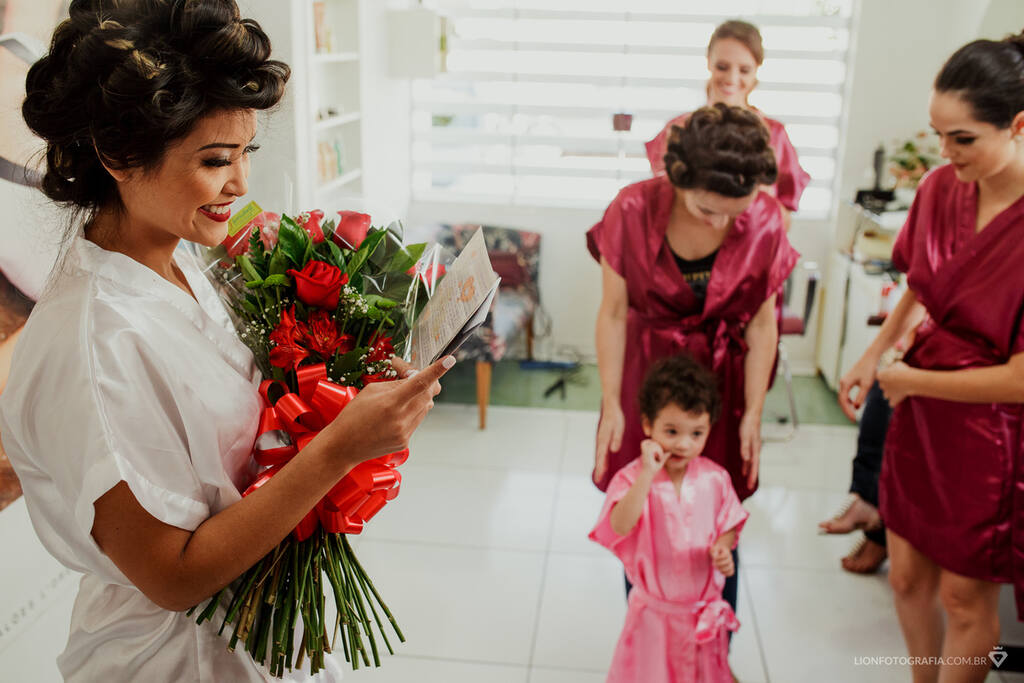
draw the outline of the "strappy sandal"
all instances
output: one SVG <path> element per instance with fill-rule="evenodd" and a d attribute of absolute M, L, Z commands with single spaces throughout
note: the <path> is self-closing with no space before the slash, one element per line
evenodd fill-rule
<path fill-rule="evenodd" d="M 842 504 L 832 517 L 824 522 L 819 523 L 818 528 L 819 535 L 836 534 L 845 534 L 856 530 L 873 531 L 881 528 L 882 524 L 881 518 L 876 508 L 874 513 L 869 521 L 857 521 L 847 530 L 830 530 L 825 528 L 824 525 L 838 522 L 850 511 L 852 507 L 858 503 L 862 503 L 872 508 L 876 507 L 865 501 L 854 493 L 849 493 Z"/>

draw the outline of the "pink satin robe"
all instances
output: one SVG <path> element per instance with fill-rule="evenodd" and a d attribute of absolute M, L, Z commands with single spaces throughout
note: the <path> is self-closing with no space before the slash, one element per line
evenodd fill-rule
<path fill-rule="evenodd" d="M 784 207 L 794 212 L 798 210 L 800 197 L 810 180 L 809 174 L 800 166 L 797 154 L 788 136 L 782 123 L 765 116 L 758 110 L 754 109 L 770 132 L 770 145 L 775 153 L 778 172 L 776 183 L 769 188 L 769 194 L 773 194 Z M 668 122 L 659 134 L 645 145 L 652 171 L 656 176 L 664 172 L 664 156 L 666 152 L 667 140 L 673 125 L 683 126 L 690 113 L 686 113 Z"/>
<path fill-rule="evenodd" d="M 609 453 L 606 475 L 594 484 L 604 491 L 613 475 L 639 453 L 639 443 L 644 439 L 636 398 L 645 373 L 653 360 L 687 351 L 717 374 L 723 401 L 723 412 L 713 427 L 703 454 L 724 467 L 729 473 L 741 501 L 753 492 L 741 470 L 739 426 L 745 407 L 744 389 L 745 327 L 762 304 L 773 294 L 778 294 L 800 256 L 787 240 L 777 201 L 761 191 L 747 210 L 738 216 L 720 248 L 714 264 L 703 310 L 680 272 L 665 237 L 676 189 L 664 175 L 624 187 L 601 219 L 587 234 L 588 249 L 598 262 L 602 256 L 626 282 L 629 305 L 620 399 L 626 423 L 620 451 Z"/>
<path fill-rule="evenodd" d="M 1022 404 L 971 404 L 910 396 L 896 407 L 889 426 L 880 483 L 881 512 L 887 526 L 944 569 L 969 577 L 1015 584 L 1019 619 L 1024 617 L 1024 467 L 1022 460 Z M 904 360 L 911 366 L 935 370 L 951 370 L 1002 364 L 1024 349 L 1021 321 L 1024 316 L 1024 197 L 995 217 L 980 233 L 976 233 L 977 185 L 959 182 L 949 164 L 932 172 L 922 181 L 904 227 L 895 243 L 893 260 L 927 310 L 930 320 L 922 326 Z"/>
<path fill-rule="evenodd" d="M 733 490 L 728 472 L 705 457 L 697 457 L 688 465 L 678 494 L 666 471 L 660 471 L 654 481 L 639 520 L 627 536 L 620 536 L 611 529 L 610 514 L 613 507 L 627 493 L 642 466 L 639 457 L 617 473 L 610 485 L 598 522 L 588 537 L 612 551 L 623 563 L 627 577 L 634 586 L 630 594 L 624 626 L 612 660 L 606 683 L 732 683 L 728 662 L 728 631 L 736 631 L 740 625 L 731 607 L 720 595 L 726 578 L 712 566 L 708 548 L 719 537 L 735 527 L 737 536 L 748 516 Z"/>

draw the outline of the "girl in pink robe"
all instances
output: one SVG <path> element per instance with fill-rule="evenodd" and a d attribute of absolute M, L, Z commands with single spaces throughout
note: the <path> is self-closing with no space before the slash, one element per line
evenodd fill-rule
<path fill-rule="evenodd" d="M 909 652 L 913 657 L 974 657 L 981 663 L 960 680 L 985 680 L 989 648 L 999 642 L 998 596 L 1000 583 L 1014 583 L 1019 617 L 1024 617 L 1024 464 L 1022 421 L 1024 409 L 1024 144 L 1024 35 L 1001 41 L 975 41 L 951 56 L 936 80 L 930 107 L 931 123 L 940 136 L 943 156 L 953 162 L 925 176 L 893 252 L 894 265 L 906 273 L 909 289 L 864 356 L 841 381 L 840 399 L 856 408 L 874 376 L 879 354 L 923 318 L 904 361 L 878 373 L 879 385 L 895 408 L 887 437 L 880 483 L 880 511 L 889 530 L 890 580 Z M 938 676 L 937 665 L 918 665 L 917 678 Z M 848 394 L 855 387 L 861 390 L 853 401 Z"/>
<path fill-rule="evenodd" d="M 646 431 L 650 438 L 643 443 L 643 454 L 617 473 L 611 482 L 602 511 L 589 537 L 613 552 L 623 563 L 632 585 L 624 624 L 606 683 L 732 683 L 728 660 L 728 634 L 740 628 L 733 609 L 721 596 L 726 573 L 736 571 L 728 552 L 749 515 L 739 503 L 726 470 L 700 455 L 712 418 L 719 411 L 713 375 L 686 355 L 666 359 L 651 369 L 642 391 Z M 620 526 L 634 521 L 628 530 Z"/>
<path fill-rule="evenodd" d="M 800 198 L 810 179 L 809 174 L 800 166 L 796 152 L 782 123 L 768 117 L 748 103 L 749 94 L 757 85 L 757 69 L 763 64 L 764 54 L 760 32 L 753 24 L 731 19 L 717 27 L 708 44 L 708 68 L 710 75 L 707 87 L 708 105 L 720 102 L 734 106 L 744 106 L 758 115 L 770 133 L 770 144 L 775 154 L 777 169 L 777 181 L 766 188 L 788 212 L 798 211 Z M 658 175 L 665 172 L 664 157 L 672 126 L 683 126 L 690 113 L 685 113 L 668 122 L 658 135 L 646 144 L 646 152 L 653 174 Z"/>

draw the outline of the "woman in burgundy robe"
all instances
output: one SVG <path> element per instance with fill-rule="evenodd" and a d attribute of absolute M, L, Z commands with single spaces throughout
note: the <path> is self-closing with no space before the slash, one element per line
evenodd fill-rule
<path fill-rule="evenodd" d="M 795 150 L 782 123 L 768 117 L 747 102 L 750 93 L 757 84 L 756 70 L 762 65 L 764 57 L 761 35 L 756 26 L 742 21 L 730 20 L 717 27 L 708 44 L 708 69 L 710 73 L 707 89 L 708 106 L 718 102 L 747 108 L 758 115 L 770 133 L 770 145 L 776 155 L 777 181 L 765 189 L 776 197 L 785 209 L 784 216 L 788 222 L 788 212 L 798 211 L 800 198 L 810 179 L 809 174 L 801 167 Z M 683 125 L 690 113 L 685 113 L 668 122 L 656 137 L 646 144 L 646 152 L 653 173 L 657 175 L 665 172 L 664 158 L 668 138 L 674 125 Z"/>
<path fill-rule="evenodd" d="M 775 165 L 766 130 L 754 113 L 721 104 L 696 111 L 683 128 L 676 128 L 668 144 L 669 173 L 625 187 L 610 205 L 601 221 L 587 233 L 588 248 L 602 267 L 602 300 L 598 318 L 596 339 L 602 388 L 602 416 L 598 430 L 593 481 L 603 491 L 617 471 L 638 456 L 643 434 L 636 396 L 644 374 L 654 360 L 687 350 L 718 377 L 723 400 L 723 413 L 711 430 L 704 454 L 725 468 L 741 500 L 757 488 L 761 413 L 778 342 L 774 316 L 775 298 L 799 256 L 787 240 L 778 203 L 758 188 L 775 180 Z M 735 603 L 735 574 L 726 585 L 725 598 Z"/>
<path fill-rule="evenodd" d="M 952 162 L 924 178 L 893 254 L 894 264 L 907 274 L 909 289 L 864 356 L 840 383 L 840 400 L 856 407 L 872 382 L 879 354 L 923 318 L 914 342 L 902 362 L 878 373 L 878 382 L 895 408 L 887 438 L 880 483 L 881 513 L 886 522 L 895 602 L 911 657 L 974 657 L 979 664 L 942 672 L 945 680 L 985 680 L 989 652 L 999 640 L 998 596 L 1000 582 L 1015 584 L 1019 618 L 1024 612 L 1024 458 L 1022 451 L 1022 413 L 1024 409 L 1024 172 L 1024 35 L 1001 41 L 974 41 L 953 54 L 937 77 L 930 106 L 931 123 L 940 136 L 943 156 Z M 915 665 L 915 680 L 936 680 L 940 665 Z M 848 392 L 855 387 L 860 391 L 852 401 Z"/>

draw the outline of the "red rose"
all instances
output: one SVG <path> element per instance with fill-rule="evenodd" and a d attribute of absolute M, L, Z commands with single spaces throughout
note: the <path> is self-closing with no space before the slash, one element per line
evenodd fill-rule
<path fill-rule="evenodd" d="M 269 212 L 262 212 L 254 218 L 250 226 L 260 228 L 260 238 L 267 252 L 272 251 L 278 242 L 278 235 L 281 218 L 280 214 Z"/>
<path fill-rule="evenodd" d="M 251 233 L 251 229 L 239 231 L 233 236 L 227 236 L 220 245 L 226 248 L 228 256 L 232 260 L 237 256 L 248 253 L 249 249 L 249 240 Z"/>
<path fill-rule="evenodd" d="M 348 276 L 335 266 L 320 261 L 310 260 L 300 272 L 293 269 L 287 270 L 287 274 L 295 279 L 297 298 L 305 304 L 333 311 L 337 308 L 342 287 L 348 282 Z"/>
<path fill-rule="evenodd" d="M 317 209 L 312 211 L 301 213 L 296 221 L 310 236 L 314 244 L 320 244 L 326 239 L 319 224 L 323 218 L 324 214 L 322 210 Z"/>
<path fill-rule="evenodd" d="M 317 310 L 312 313 L 305 324 L 300 323 L 303 336 L 303 340 L 308 348 L 317 353 L 324 359 L 328 359 L 336 353 L 346 353 L 354 348 L 354 339 L 351 335 L 341 334 L 338 329 L 336 322 L 327 311 Z"/>
<path fill-rule="evenodd" d="M 371 223 L 371 217 L 367 214 L 351 211 L 338 211 L 339 221 L 334 233 L 333 241 L 341 247 L 356 250 L 365 238 Z"/>

